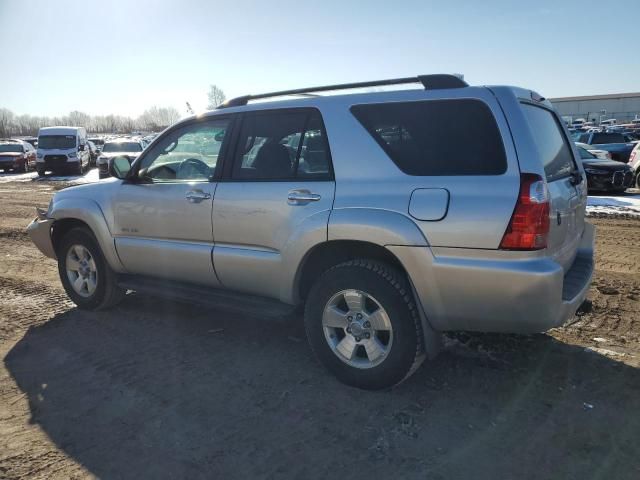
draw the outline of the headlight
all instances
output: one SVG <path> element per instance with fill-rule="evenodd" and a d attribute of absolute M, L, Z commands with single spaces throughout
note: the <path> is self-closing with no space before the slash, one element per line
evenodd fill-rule
<path fill-rule="evenodd" d="M 69 153 L 68 156 L 70 158 L 75 158 L 77 157 L 77 153 L 75 152 L 71 152 L 73 153 Z"/>
<path fill-rule="evenodd" d="M 37 158 L 43 158 L 44 155 L 41 153 L 37 153 Z"/>

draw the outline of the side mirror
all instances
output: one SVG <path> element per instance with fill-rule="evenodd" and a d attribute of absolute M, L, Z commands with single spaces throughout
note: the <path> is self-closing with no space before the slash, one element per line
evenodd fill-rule
<path fill-rule="evenodd" d="M 226 132 L 227 131 L 222 131 L 215 135 L 214 138 L 216 142 L 222 142 L 224 139 Z"/>
<path fill-rule="evenodd" d="M 83 144 L 79 145 L 78 150 L 80 151 L 84 151 L 85 149 L 85 145 L 81 145 Z"/>
<path fill-rule="evenodd" d="M 109 171 L 110 175 L 119 179 L 126 179 L 131 169 L 131 164 L 129 158 L 125 156 L 118 156 L 109 160 Z"/>

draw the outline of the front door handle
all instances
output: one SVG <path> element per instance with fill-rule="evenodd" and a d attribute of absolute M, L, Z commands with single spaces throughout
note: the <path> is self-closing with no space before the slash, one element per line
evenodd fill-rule
<path fill-rule="evenodd" d="M 321 199 L 321 195 L 313 193 L 307 190 L 302 189 L 300 190 L 295 190 L 289 191 L 288 196 L 288 203 L 295 205 L 302 205 L 311 202 L 319 201 Z"/>
<path fill-rule="evenodd" d="M 203 201 L 204 200 L 209 199 L 211 198 L 211 194 L 204 192 L 201 190 L 191 190 L 193 191 L 188 191 L 186 194 L 186 199 L 191 203 L 199 203 Z"/>

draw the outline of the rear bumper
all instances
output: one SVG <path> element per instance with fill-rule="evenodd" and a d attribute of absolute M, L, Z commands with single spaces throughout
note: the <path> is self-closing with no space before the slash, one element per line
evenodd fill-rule
<path fill-rule="evenodd" d="M 439 331 L 456 330 L 515 333 L 537 333 L 562 325 L 573 316 L 586 297 L 593 273 L 594 227 L 585 222 L 585 228 L 574 263 L 565 276 L 562 267 L 551 259 L 543 257 L 526 259 L 508 258 L 510 252 L 494 252 L 493 258 L 477 258 L 477 252 L 465 252 L 461 249 L 441 249 L 435 257 L 428 247 L 388 247 L 404 265 L 410 277 L 431 326 Z"/>
<path fill-rule="evenodd" d="M 32 241 L 41 252 L 46 256 L 55 259 L 56 257 L 55 250 L 52 242 L 51 233 L 52 224 L 54 220 L 49 218 L 41 218 L 39 217 L 35 219 L 28 225 L 27 230 Z"/>

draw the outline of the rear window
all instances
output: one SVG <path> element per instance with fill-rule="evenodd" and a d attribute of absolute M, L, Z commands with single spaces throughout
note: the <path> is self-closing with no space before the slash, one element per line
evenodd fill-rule
<path fill-rule="evenodd" d="M 576 168 L 573 158 L 572 152 L 556 118 L 551 112 L 543 108 L 527 104 L 523 104 L 523 110 L 528 122 L 543 163 L 547 181 L 552 181 L 569 176 Z"/>
<path fill-rule="evenodd" d="M 394 163 L 406 174 L 418 176 L 499 175 L 507 170 L 507 162 L 501 136 L 494 117 L 487 105 L 480 101 L 468 99 L 440 100 L 358 105 L 351 108 L 353 114 L 384 150 Z"/>
<path fill-rule="evenodd" d="M 594 133 L 592 141 L 592 144 L 600 144 L 621 143 L 625 143 L 626 140 L 623 134 L 617 133 Z"/>

